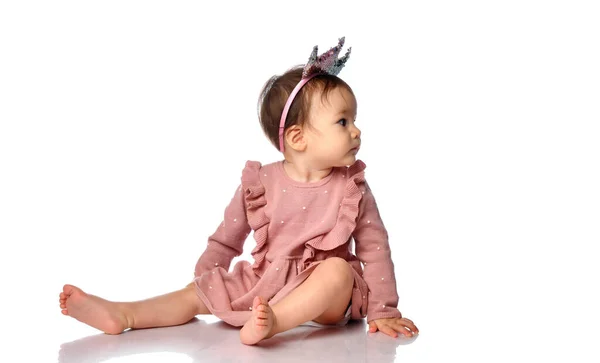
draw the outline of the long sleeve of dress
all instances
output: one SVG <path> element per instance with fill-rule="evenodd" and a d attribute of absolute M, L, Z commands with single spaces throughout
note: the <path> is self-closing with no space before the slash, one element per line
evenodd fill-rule
<path fill-rule="evenodd" d="M 353 235 L 356 245 L 355 249 L 358 258 L 365 264 L 363 277 L 369 288 L 367 318 L 368 322 L 374 319 L 403 317 L 397 308 L 398 298 L 393 262 L 391 258 L 391 252 L 388 240 L 388 235 L 379 213 L 375 199 L 369 187 L 365 182 L 366 189 L 360 204 L 360 210 Z"/>
<path fill-rule="evenodd" d="M 242 254 L 244 243 L 251 229 L 248 223 L 246 213 L 244 194 L 241 185 L 236 191 L 228 206 L 225 209 L 223 222 L 219 226 L 215 232 L 208 238 L 207 247 L 198 260 L 195 269 L 195 276 L 197 277 L 206 272 L 217 267 L 221 267 L 228 271 L 233 258 Z"/>

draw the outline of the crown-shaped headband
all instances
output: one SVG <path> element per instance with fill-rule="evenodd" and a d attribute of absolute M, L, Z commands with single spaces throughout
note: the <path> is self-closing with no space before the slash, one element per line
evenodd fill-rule
<path fill-rule="evenodd" d="M 279 141 L 280 151 L 284 152 L 283 132 L 285 123 L 289 109 L 295 97 L 302 87 L 312 78 L 320 74 L 324 74 L 337 75 L 344 66 L 350 55 L 351 47 L 350 47 L 342 58 L 337 58 L 345 41 L 345 36 L 339 39 L 338 45 L 317 57 L 318 47 L 319 46 L 315 45 L 307 63 L 304 67 L 301 80 L 292 91 L 288 98 L 281 116 L 279 131 Z"/>

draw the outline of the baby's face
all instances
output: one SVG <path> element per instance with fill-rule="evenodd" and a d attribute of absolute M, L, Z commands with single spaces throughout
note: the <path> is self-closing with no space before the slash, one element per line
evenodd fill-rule
<path fill-rule="evenodd" d="M 352 165 L 356 160 L 356 155 L 361 142 L 360 138 L 361 132 L 355 124 L 357 109 L 357 103 L 355 98 L 349 91 L 342 87 L 338 87 L 329 94 L 329 103 L 326 99 L 322 104 L 320 93 L 315 93 L 312 98 L 309 122 L 313 128 L 307 128 L 307 134 L 308 140 L 306 152 L 312 161 L 324 168 L 330 167 Z"/>

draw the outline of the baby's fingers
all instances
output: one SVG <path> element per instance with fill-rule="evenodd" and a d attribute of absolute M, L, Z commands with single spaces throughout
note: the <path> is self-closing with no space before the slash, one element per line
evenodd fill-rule
<path fill-rule="evenodd" d="M 419 333 L 419 330 L 411 320 L 404 318 L 403 318 L 401 323 L 400 324 L 405 326 L 406 327 L 411 331 L 416 334 Z"/>
<path fill-rule="evenodd" d="M 394 324 L 394 329 L 402 334 L 407 337 L 411 337 L 418 332 L 418 331 L 415 326 L 415 330 L 411 329 L 406 322 L 400 322 Z M 414 323 L 413 326 L 414 328 Z"/>
<path fill-rule="evenodd" d="M 404 326 L 400 325 L 396 325 L 395 328 L 396 330 L 402 334 L 407 337 L 412 337 L 413 335 L 413 331 L 412 333 L 409 329 Z"/>
<path fill-rule="evenodd" d="M 380 326 L 379 330 L 384 333 L 392 337 L 396 338 L 398 335 L 394 329 L 388 325 L 385 325 L 381 327 Z"/>
<path fill-rule="evenodd" d="M 376 324 L 372 321 L 369 324 L 369 332 L 371 332 L 372 333 L 377 331 L 378 329 Z"/>

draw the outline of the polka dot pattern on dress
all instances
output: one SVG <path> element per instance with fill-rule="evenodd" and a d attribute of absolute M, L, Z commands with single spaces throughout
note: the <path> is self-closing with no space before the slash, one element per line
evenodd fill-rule
<path fill-rule="evenodd" d="M 345 178 L 342 182 L 336 178 L 348 176 L 348 183 L 355 177 L 350 172 L 341 172 L 332 179 L 329 185 L 320 184 L 312 186 L 308 189 L 297 188 L 287 179 L 279 179 L 279 173 L 271 170 L 268 174 L 266 170 L 254 170 L 253 178 L 244 178 L 244 185 L 239 188 L 241 192 L 235 195 L 236 200 L 222 222 L 219 234 L 241 241 L 241 236 L 249 236 L 254 230 L 245 224 L 252 225 L 259 222 L 257 217 L 256 222 L 243 213 L 243 207 L 265 207 L 268 198 L 270 206 L 263 208 L 268 212 L 265 219 L 262 212 L 257 214 L 269 227 L 276 226 L 273 230 L 295 235 L 296 228 L 316 228 L 318 233 L 325 233 L 339 222 L 335 217 L 348 207 L 355 207 L 354 202 L 360 203 L 359 215 L 363 217 L 359 225 L 357 218 L 352 221 L 359 236 L 367 255 L 371 255 L 375 263 L 367 269 L 367 262 L 363 263 L 365 273 L 358 271 L 359 275 L 374 285 L 383 287 L 394 281 L 392 274 L 389 281 L 380 275 L 387 271 L 380 268 L 380 262 L 388 257 L 389 249 L 383 233 L 383 227 L 373 203 L 365 203 L 366 191 L 371 195 L 371 189 L 366 185 L 360 185 L 361 178 L 356 179 L 356 188 L 353 184 L 350 191 L 337 190 L 338 185 L 347 187 Z M 208 287 L 207 297 L 222 293 L 220 284 L 221 276 L 228 277 L 228 271 L 219 269 L 221 263 L 209 262 L 216 257 L 207 255 L 208 259 L 202 266 L 208 266 L 213 275 L 218 271 L 220 276 L 212 277 L 203 281 L 216 284 Z M 365 296 L 359 288 L 354 290 L 354 295 L 365 300 L 375 298 L 374 307 L 379 303 L 380 308 L 374 314 L 385 314 L 387 307 L 381 301 L 390 301 L 392 309 L 397 302 L 386 293 L 378 291 L 372 295 L 367 287 Z M 271 275 L 275 279 L 284 279 L 290 273 L 294 275 L 293 269 L 296 265 L 298 275 L 305 271 L 307 265 L 298 266 L 299 261 L 289 261 L 290 264 L 270 266 L 277 271 Z M 266 196 L 258 195 L 265 192 L 258 186 L 261 181 L 267 192 L 275 191 Z M 216 238 L 211 249 L 218 247 L 220 239 Z M 264 234 L 255 233 L 254 237 L 259 241 Z M 315 226 L 321 216 L 323 227 Z M 293 188 L 288 195 L 286 184 Z M 332 198 L 328 197 L 328 189 L 332 189 Z M 206 290 L 206 284 L 197 283 Z M 347 198 L 351 190 L 353 199 Z M 374 254 L 372 247 L 378 252 L 387 252 Z M 323 225 L 326 217 L 329 225 Z M 237 224 L 237 215 L 242 219 Z M 333 206 L 337 201 L 339 209 Z M 374 224 L 369 218 L 376 218 Z M 265 178 L 259 179 L 261 172 Z M 249 311 L 254 310 L 251 304 Z M 359 316 L 368 314 L 361 312 Z M 246 188 L 256 186 L 256 189 Z M 379 274 L 381 280 L 376 280 Z M 228 226 L 226 220 L 230 221 Z"/>

